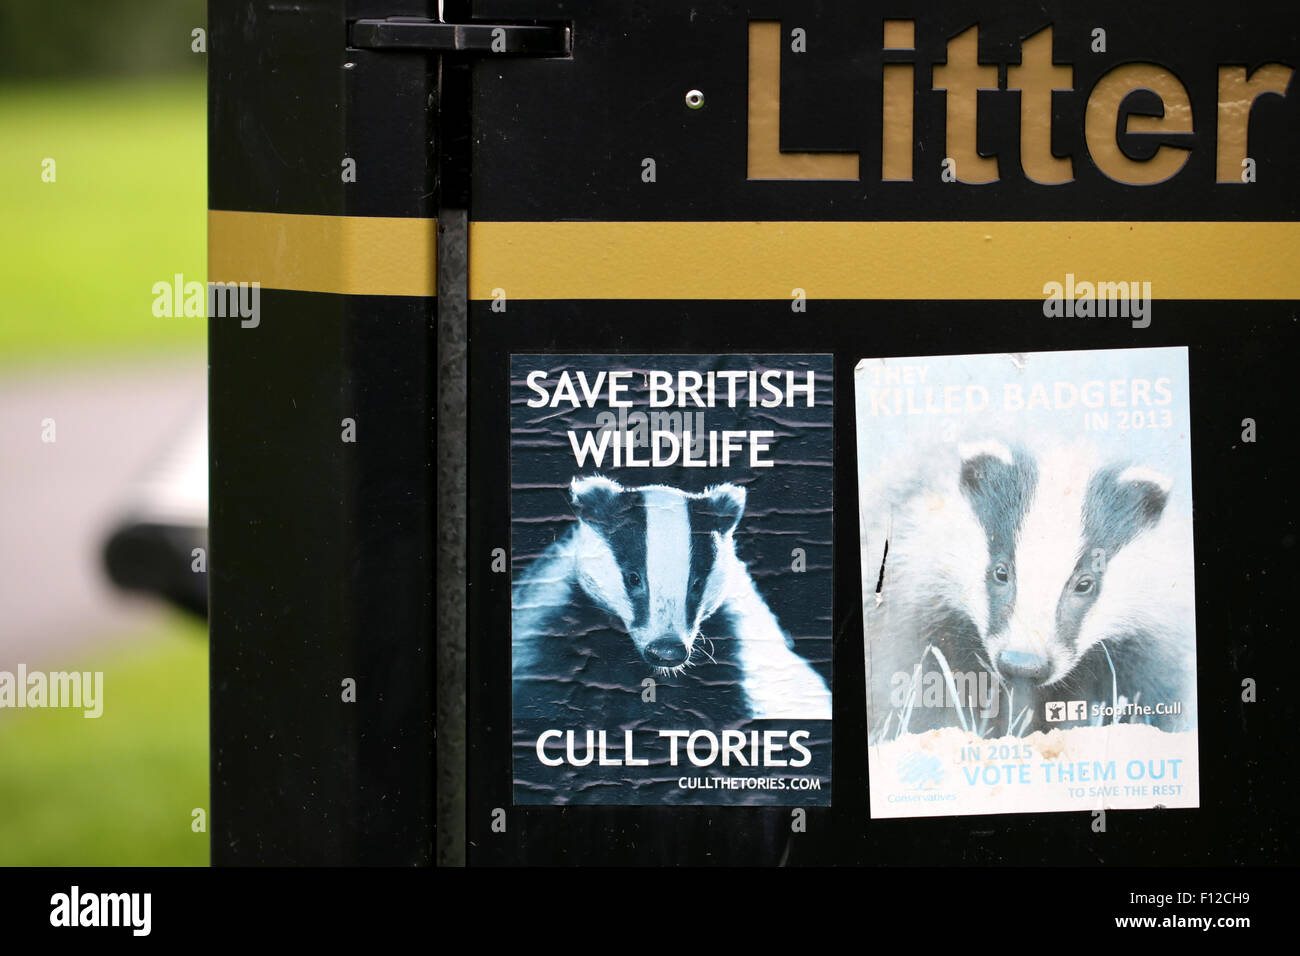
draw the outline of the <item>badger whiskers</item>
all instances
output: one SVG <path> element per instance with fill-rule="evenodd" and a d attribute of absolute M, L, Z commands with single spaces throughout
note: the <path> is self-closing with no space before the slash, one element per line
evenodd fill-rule
<path fill-rule="evenodd" d="M 662 678 L 673 678 L 681 676 L 687 669 L 697 666 L 695 651 L 697 647 L 704 654 L 703 648 L 696 644 L 689 650 L 687 659 L 677 665 L 669 667 L 658 666 L 654 668 L 655 675 Z"/>
<path fill-rule="evenodd" d="M 714 648 L 714 644 L 712 640 L 701 636 L 700 641 L 708 640 L 710 650 L 705 650 L 702 644 L 697 644 L 701 654 L 705 657 L 712 663 L 716 664 L 717 662 L 715 657 L 712 652 Z"/>

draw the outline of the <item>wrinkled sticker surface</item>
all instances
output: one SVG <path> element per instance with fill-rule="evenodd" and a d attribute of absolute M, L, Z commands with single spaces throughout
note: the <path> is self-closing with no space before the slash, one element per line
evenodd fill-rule
<path fill-rule="evenodd" d="M 829 805 L 831 792 L 832 366 L 830 355 L 514 355 L 511 360 L 512 672 L 514 797 L 519 804 L 724 804 Z"/>

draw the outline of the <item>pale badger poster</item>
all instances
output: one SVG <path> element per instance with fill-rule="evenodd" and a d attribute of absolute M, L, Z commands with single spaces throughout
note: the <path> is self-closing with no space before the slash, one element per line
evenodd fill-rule
<path fill-rule="evenodd" d="M 514 355 L 511 368 L 512 664 L 514 798 L 520 804 L 829 804 L 831 691 L 832 373 L 829 355 Z"/>
<path fill-rule="evenodd" d="M 1198 806 L 1198 770 L 1192 517 L 1187 356 L 1183 347 L 876 359 L 859 362 L 855 385 L 868 711 L 872 817 Z"/>

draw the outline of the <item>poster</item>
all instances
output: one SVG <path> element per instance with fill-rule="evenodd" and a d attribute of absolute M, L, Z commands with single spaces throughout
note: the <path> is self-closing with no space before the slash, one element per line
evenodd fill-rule
<path fill-rule="evenodd" d="M 1184 347 L 866 359 L 857 365 L 855 389 L 872 817 L 1199 806 L 1193 539 L 1187 355 Z"/>
<path fill-rule="evenodd" d="M 518 804 L 705 804 L 829 805 L 831 796 L 832 363 L 826 355 L 515 355 L 510 361 L 511 638 L 514 800 Z"/>

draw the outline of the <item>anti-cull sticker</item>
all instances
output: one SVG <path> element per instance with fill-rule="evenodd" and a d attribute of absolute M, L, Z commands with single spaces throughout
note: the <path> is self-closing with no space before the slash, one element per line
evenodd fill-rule
<path fill-rule="evenodd" d="M 756 804 L 829 805 L 831 797 L 832 363 L 827 355 L 514 355 L 511 361 L 512 668 L 514 798 L 519 804 Z"/>
<path fill-rule="evenodd" d="M 870 798 L 872 817 L 1199 806 L 1196 666 L 1187 352 L 1183 347 L 862 360 L 855 385 L 868 702 Z"/>

